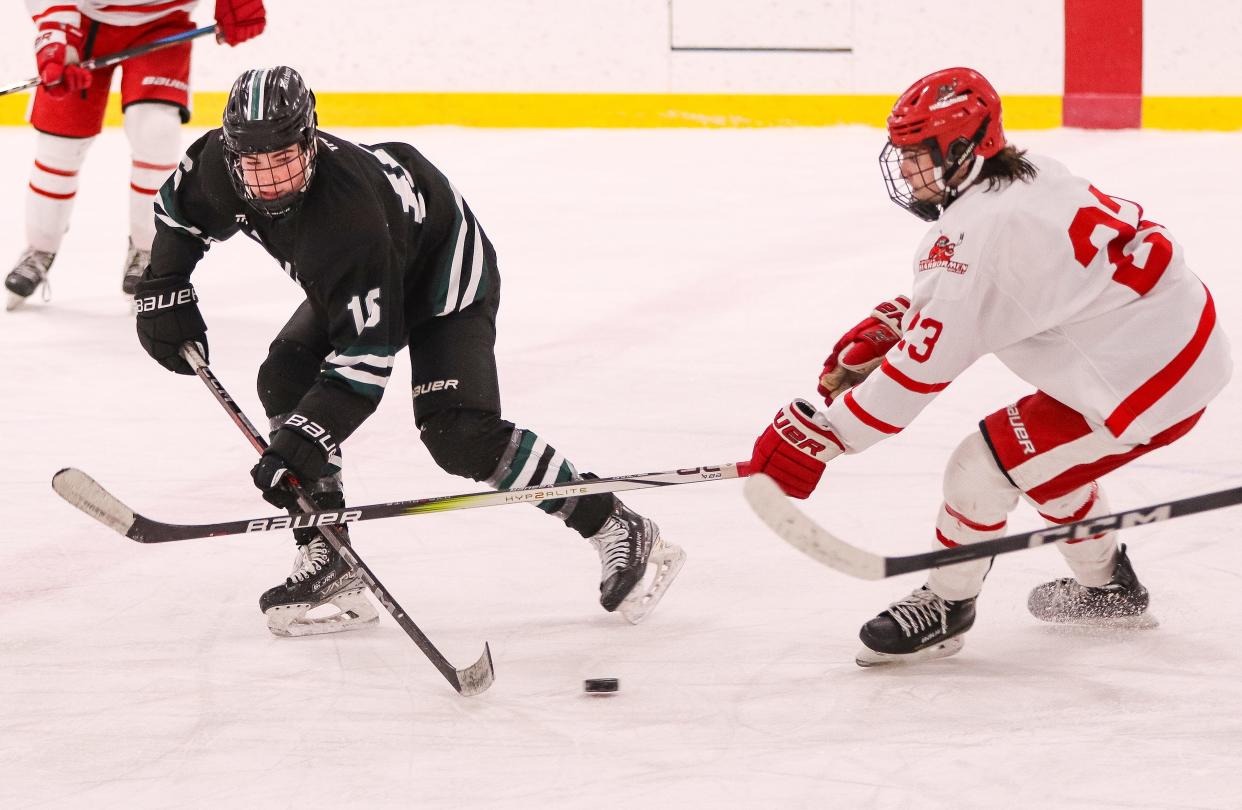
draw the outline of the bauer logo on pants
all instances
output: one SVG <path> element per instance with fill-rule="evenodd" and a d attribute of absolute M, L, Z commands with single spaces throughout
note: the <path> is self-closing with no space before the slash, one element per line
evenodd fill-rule
<path fill-rule="evenodd" d="M 416 398 L 424 394 L 444 390 L 457 389 L 459 385 L 459 381 L 455 379 L 437 380 L 412 386 L 412 398 Z"/>

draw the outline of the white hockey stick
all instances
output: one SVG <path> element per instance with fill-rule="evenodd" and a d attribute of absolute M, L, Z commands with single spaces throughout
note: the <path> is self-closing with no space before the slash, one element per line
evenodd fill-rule
<path fill-rule="evenodd" d="M 1064 540 L 1085 538 L 1108 530 L 1129 528 L 1221 508 L 1242 504 L 1242 487 L 1235 488 L 1139 508 L 1081 521 L 962 546 L 903 556 L 885 556 L 861 549 L 833 535 L 796 507 L 771 478 L 762 474 L 751 474 L 744 487 L 744 494 L 752 509 L 769 528 L 788 543 L 822 564 L 861 579 L 875 580 L 1036 547 Z"/>

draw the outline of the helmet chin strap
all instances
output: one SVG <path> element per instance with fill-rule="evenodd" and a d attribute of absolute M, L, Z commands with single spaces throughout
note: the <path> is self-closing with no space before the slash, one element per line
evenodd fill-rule
<path fill-rule="evenodd" d="M 982 173 L 985 159 L 977 156 L 973 158 L 967 175 L 961 182 L 954 186 L 950 187 L 946 184 L 947 189 L 944 202 L 941 208 L 947 208 L 949 204 L 977 181 Z"/>

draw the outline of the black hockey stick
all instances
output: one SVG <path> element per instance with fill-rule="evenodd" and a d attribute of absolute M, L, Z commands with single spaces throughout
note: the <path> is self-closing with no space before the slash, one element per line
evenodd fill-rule
<path fill-rule="evenodd" d="M 214 24 L 159 39 L 111 54 L 86 60 L 80 63 L 80 67 L 89 70 L 96 70 L 112 66 L 130 58 L 196 38 L 217 31 Z M 36 77 L 28 80 L 0 88 L 0 96 L 22 91 L 42 84 L 41 78 Z"/>
<path fill-rule="evenodd" d="M 830 533 L 796 507 L 770 477 L 761 474 L 751 476 L 744 487 L 745 497 L 760 519 L 777 535 L 818 562 L 857 578 L 876 580 L 921 570 L 999 555 L 1065 540 L 1086 538 L 1104 531 L 1129 528 L 1227 507 L 1242 504 L 1242 487 L 1230 489 L 1129 510 L 1086 520 L 957 547 L 904 556 L 889 557 L 873 553 L 852 545 Z"/>
<path fill-rule="evenodd" d="M 317 526 L 339 525 L 359 521 L 519 503 L 536 503 L 547 500 L 744 477 L 749 473 L 747 463 L 727 464 L 595 479 L 501 491 L 493 491 L 348 507 L 336 510 L 324 510 L 296 516 L 261 517 L 206 524 L 176 524 L 157 521 L 134 511 L 84 472 L 74 468 L 63 468 L 52 477 L 52 488 L 72 505 L 121 534 L 140 543 L 160 543 L 192 539 Z"/>
<path fill-rule="evenodd" d="M 374 575 L 369 568 L 345 540 L 341 526 L 318 526 L 319 531 L 353 570 L 357 571 L 371 592 L 422 652 L 460 694 L 469 696 L 479 694 L 490 687 L 494 679 L 494 672 L 489 645 L 485 643 L 483 654 L 475 663 L 465 669 L 455 669 L 410 618 Z M 253 446 L 261 454 L 267 447 L 267 441 L 248 419 L 212 372 L 194 344 L 185 343 L 180 352 Z M 294 482 L 291 487 L 297 496 L 299 506 L 305 511 L 314 511 L 315 505 L 305 490 Z"/>

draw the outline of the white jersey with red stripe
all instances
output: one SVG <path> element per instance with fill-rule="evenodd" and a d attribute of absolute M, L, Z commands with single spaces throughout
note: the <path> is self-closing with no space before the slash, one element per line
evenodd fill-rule
<path fill-rule="evenodd" d="M 51 21 L 79 27 L 92 20 L 111 25 L 122 26 L 132 26 L 144 24 L 178 12 L 192 12 L 199 0 L 26 0 L 27 7 L 36 25 Z"/>
<path fill-rule="evenodd" d="M 1164 228 L 1143 218 L 1143 208 L 1132 201 L 1107 196 L 1051 159 L 1029 156 L 1039 173 L 1031 182 L 1017 181 L 989 191 L 985 181 L 965 191 L 943 214 L 922 241 L 915 256 L 912 304 L 903 322 L 904 334 L 875 373 L 827 408 L 827 420 L 850 452 L 857 452 L 906 427 L 937 394 L 979 357 L 993 353 L 1014 373 L 1123 442 L 1140 443 L 1202 409 L 1227 383 L 1232 369 L 1228 341 L 1217 324 L 1210 291 L 1185 265 L 1181 248 Z"/>

